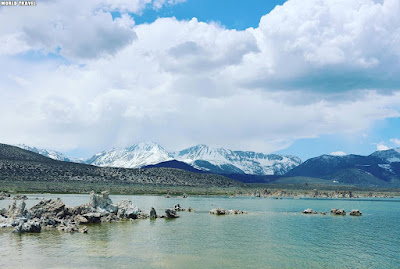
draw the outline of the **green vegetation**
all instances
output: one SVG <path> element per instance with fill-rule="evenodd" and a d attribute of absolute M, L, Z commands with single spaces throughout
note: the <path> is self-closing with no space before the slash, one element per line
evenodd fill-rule
<path fill-rule="evenodd" d="M 240 187 L 219 187 L 187 186 L 156 185 L 148 184 L 137 184 L 118 182 L 94 182 L 72 181 L 0 181 L 0 191 L 15 193 L 88 193 L 92 190 L 99 192 L 107 189 L 112 194 L 142 195 L 146 194 L 179 196 L 185 193 L 189 195 L 213 195 L 230 196 L 234 195 L 241 196 L 250 196 L 257 195 L 258 191 L 263 196 L 279 196 L 281 192 L 285 196 L 308 196 L 312 197 L 316 189 L 320 193 L 332 193 L 336 191 L 348 192 L 351 191 L 354 196 L 367 197 L 367 196 L 390 197 L 395 196 L 400 198 L 400 189 L 366 188 L 344 185 L 337 185 L 333 186 L 317 184 L 272 184 L 268 183 L 258 184 L 250 184 Z"/>

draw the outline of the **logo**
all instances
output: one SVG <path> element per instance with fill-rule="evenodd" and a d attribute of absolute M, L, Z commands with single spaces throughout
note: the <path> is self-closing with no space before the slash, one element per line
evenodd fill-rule
<path fill-rule="evenodd" d="M 36 1 L 1 1 L 1 6 L 37 6 Z"/>

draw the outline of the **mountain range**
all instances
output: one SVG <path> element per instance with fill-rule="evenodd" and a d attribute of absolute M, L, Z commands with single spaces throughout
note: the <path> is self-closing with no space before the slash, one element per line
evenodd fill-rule
<path fill-rule="evenodd" d="M 220 174 L 235 180 L 247 183 L 283 183 L 296 184 L 300 182 L 307 182 L 332 185 L 339 184 L 374 187 L 387 187 L 400 186 L 400 149 L 391 149 L 383 151 L 377 151 L 367 156 L 356 155 L 352 154 L 342 156 L 324 155 L 309 159 L 302 163 L 300 159 L 295 156 L 257 153 L 250 151 L 234 151 L 222 148 L 216 148 L 205 145 L 199 145 L 176 152 L 168 152 L 160 146 L 154 143 L 141 143 L 122 149 L 113 149 L 101 152 L 88 159 L 85 163 L 101 167 L 148 168 L 173 168 L 188 171 L 194 173 Z M 72 160 L 55 151 L 31 148 L 25 146 L 25 148 L 54 159 L 60 159 L 65 161 Z"/>
<path fill-rule="evenodd" d="M 392 149 L 384 151 L 377 151 L 368 156 L 354 155 L 355 154 L 340 156 L 324 155 L 310 159 L 288 172 L 284 177 L 305 177 L 322 179 L 333 182 L 361 186 L 384 186 L 388 187 L 393 186 L 400 186 L 400 149 Z"/>
<path fill-rule="evenodd" d="M 222 148 L 216 148 L 205 145 L 199 145 L 175 152 L 169 152 L 156 143 L 139 143 L 126 148 L 106 150 L 95 155 L 83 163 L 104 167 L 139 168 L 172 160 L 180 161 L 190 165 L 199 170 L 217 174 L 229 174 L 272 175 L 283 175 L 293 168 L 301 163 L 300 158 L 293 156 L 288 156 L 273 154 L 266 154 L 249 151 L 234 151 Z M 16 145 L 22 148 L 38 153 L 50 158 L 58 160 L 77 162 L 56 151 L 40 149 L 23 145 Z"/>
<path fill-rule="evenodd" d="M 0 186 L 2 181 L 13 182 L 18 182 L 23 186 L 22 182 L 55 182 L 60 185 L 66 182 L 82 182 L 87 184 L 106 183 L 117 183 L 122 185 L 137 184 L 165 185 L 166 186 L 194 186 L 239 187 L 244 185 L 237 181 L 229 179 L 220 175 L 193 173 L 179 169 L 165 168 L 134 169 L 107 167 L 101 167 L 85 164 L 54 160 L 34 152 L 22 149 L 18 147 L 4 144 L 0 144 Z"/>

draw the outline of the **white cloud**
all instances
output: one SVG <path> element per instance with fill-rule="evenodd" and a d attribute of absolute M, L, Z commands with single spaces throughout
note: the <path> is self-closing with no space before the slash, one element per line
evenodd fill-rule
<path fill-rule="evenodd" d="M 398 146 L 400 146 L 400 139 L 394 138 L 389 140 L 391 141 L 390 142 L 397 145 Z"/>
<path fill-rule="evenodd" d="M 341 151 L 334 151 L 336 152 L 331 152 L 330 155 L 335 156 L 343 156 L 347 155 L 345 152 Z"/>
<path fill-rule="evenodd" d="M 377 150 L 379 151 L 383 151 L 391 149 L 390 148 L 384 144 L 382 143 L 378 143 L 377 146 Z"/>
<path fill-rule="evenodd" d="M 200 22 L 196 19 L 181 22 L 174 18 L 161 18 L 150 24 L 137 25 L 127 13 L 116 19 L 110 15 L 109 10 L 129 11 L 139 13 L 147 6 L 158 5 L 150 1 L 88 2 L 78 11 L 67 1 L 43 4 L 34 16 L 28 13 L 7 14 L 0 9 L 0 16 L 5 15 L 14 22 L 12 30 L 0 27 L 0 37 L 8 36 L 9 43 L 0 41 L 0 82 L 0 113 L 7 116 L 0 117 L 0 141 L 11 144 L 24 143 L 41 147 L 65 150 L 80 147 L 92 151 L 128 145 L 140 141 L 155 141 L 173 150 L 199 143 L 219 145 L 235 149 L 247 149 L 269 152 L 285 148 L 297 139 L 316 137 L 323 134 L 352 133 L 362 134 L 378 120 L 390 117 L 399 117 L 400 91 L 382 92 L 387 86 L 353 90 L 354 81 L 348 79 L 353 75 L 358 79 L 376 71 L 377 78 L 384 73 L 389 74 L 388 81 L 399 75 L 398 61 L 399 51 L 396 41 L 399 36 L 398 6 L 391 0 L 382 5 L 369 1 L 304 1 L 292 0 L 262 18 L 259 28 L 242 31 L 230 30 L 216 24 Z M 67 62 L 49 57 L 41 61 L 28 61 L 11 55 L 12 44 L 21 41 L 18 53 L 32 49 L 55 52 L 59 46 Z M 175 4 L 179 1 L 160 1 L 162 5 Z M 336 83 L 343 89 L 329 88 Z"/>

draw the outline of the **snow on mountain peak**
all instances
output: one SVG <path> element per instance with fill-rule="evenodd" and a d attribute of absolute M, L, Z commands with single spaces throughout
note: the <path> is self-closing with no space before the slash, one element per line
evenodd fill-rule
<path fill-rule="evenodd" d="M 131 168 L 139 168 L 148 165 L 155 164 L 173 159 L 167 151 L 157 144 L 152 142 L 150 143 L 139 143 L 126 148 L 118 149 L 113 149 L 99 153 L 95 155 L 90 159 L 87 162 L 93 165 L 100 166 L 116 167 Z"/>
<path fill-rule="evenodd" d="M 184 162 L 198 169 L 217 173 L 228 174 L 234 174 L 275 175 L 282 175 L 301 163 L 301 160 L 297 157 L 272 154 L 266 154 L 249 151 L 234 151 L 219 147 L 212 147 L 207 145 L 201 144 L 176 152 L 169 153 L 158 144 L 151 142 L 143 142 L 124 148 L 116 148 L 104 151 L 96 154 L 85 162 L 96 166 L 109 167 L 138 168 L 148 165 L 152 165 L 167 161 L 174 159 Z M 79 162 L 83 161 L 68 158 L 61 153 L 54 151 L 34 148 L 24 145 L 17 145 L 20 147 L 57 160 Z"/>
<path fill-rule="evenodd" d="M 284 156 L 273 154 L 266 154 L 249 151 L 234 151 L 222 148 L 216 148 L 201 144 L 178 152 L 173 153 L 174 158 L 189 164 L 201 170 L 214 171 L 221 173 L 242 173 L 260 175 L 282 175 L 294 167 L 300 164 L 302 162 L 299 158 L 292 156 Z"/>
<path fill-rule="evenodd" d="M 63 154 L 59 152 L 52 150 L 40 149 L 35 147 L 31 147 L 27 145 L 23 144 L 16 144 L 15 146 L 23 149 L 37 153 L 52 159 L 62 161 L 66 161 L 70 162 L 72 160 Z"/>

